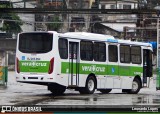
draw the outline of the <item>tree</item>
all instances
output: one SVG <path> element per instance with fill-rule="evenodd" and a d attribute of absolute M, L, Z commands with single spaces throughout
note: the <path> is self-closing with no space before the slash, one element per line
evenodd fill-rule
<path fill-rule="evenodd" d="M 140 9 L 147 9 L 145 8 L 150 9 L 154 9 L 155 6 L 160 5 L 160 0 L 138 0 L 138 5 Z"/>
<path fill-rule="evenodd" d="M 47 28 L 48 30 L 54 30 L 54 31 L 58 31 L 62 25 L 61 23 L 61 20 L 59 19 L 59 16 L 55 16 L 55 15 L 54 16 L 51 16 L 48 19 L 49 22 L 51 22 L 51 23 L 47 23 L 46 25 L 47 25 Z M 53 23 L 52 23 L 53 22 Z"/>
<path fill-rule="evenodd" d="M 2 28 L 1 26 L 0 29 L 1 31 L 5 31 L 5 32 L 13 34 L 13 33 L 16 34 L 22 31 L 21 26 L 22 24 L 23 26 L 23 24 L 20 18 L 17 14 L 13 13 L 1 13 L 0 15 L 0 19 L 4 21 Z M 10 8 L 13 6 L 11 5 L 10 5 L 3 3 L 4 4 L 0 4 L 0 8 L 7 8 L 5 7 Z"/>
<path fill-rule="evenodd" d="M 7 14 L 0 14 L 0 18 L 3 20 L 4 18 L 4 22 L 3 25 L 0 29 L 2 31 L 6 31 L 8 33 L 17 33 L 22 31 L 21 26 L 22 25 L 24 24 L 22 22 L 18 15 L 11 13 Z"/>
<path fill-rule="evenodd" d="M 160 0 L 147 0 L 147 2 L 153 5 L 153 6 L 160 5 Z"/>

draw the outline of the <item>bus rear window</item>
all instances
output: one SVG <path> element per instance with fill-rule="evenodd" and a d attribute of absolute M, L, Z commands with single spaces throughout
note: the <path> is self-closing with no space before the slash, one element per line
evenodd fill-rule
<path fill-rule="evenodd" d="M 46 53 L 52 50 L 52 44 L 53 38 L 53 34 L 49 33 L 23 33 L 19 35 L 19 51 L 23 52 L 24 53 Z"/>

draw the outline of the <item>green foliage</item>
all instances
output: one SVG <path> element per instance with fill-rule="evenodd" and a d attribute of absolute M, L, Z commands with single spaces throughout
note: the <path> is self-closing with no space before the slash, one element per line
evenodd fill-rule
<path fill-rule="evenodd" d="M 160 0 L 147 0 L 149 4 L 150 1 L 154 6 L 159 5 L 160 5 Z"/>
<path fill-rule="evenodd" d="M 3 27 L 0 28 L 1 31 L 6 31 L 8 33 L 17 33 L 22 31 L 21 27 L 20 27 L 23 23 L 22 24 L 21 20 L 18 15 L 11 13 L 9 14 L 1 14 L 0 17 L 2 19 L 4 19 Z"/>
<path fill-rule="evenodd" d="M 7 1 L 0 1 L 0 8 L 13 8 L 13 4 L 11 2 Z"/>
<path fill-rule="evenodd" d="M 45 24 L 47 25 L 47 29 L 50 30 L 58 31 L 62 25 L 61 23 L 61 19 L 60 21 L 59 16 L 52 16 L 54 17 L 50 17 L 49 21 L 54 23 L 49 23 Z"/>
<path fill-rule="evenodd" d="M 17 14 L 13 13 L 1 13 L 0 15 L 0 19 L 3 20 L 4 20 L 3 26 L 1 27 L 0 28 L 1 31 L 4 31 L 8 33 L 18 33 L 22 31 L 21 26 L 22 24 L 23 26 L 23 24 L 20 18 Z M 10 5 L 4 4 L 0 4 L 0 8 L 9 8 L 12 6 Z"/>

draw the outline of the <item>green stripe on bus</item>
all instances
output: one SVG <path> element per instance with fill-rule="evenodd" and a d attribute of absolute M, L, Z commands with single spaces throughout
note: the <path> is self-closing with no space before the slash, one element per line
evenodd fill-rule
<path fill-rule="evenodd" d="M 143 71 L 143 67 L 139 66 L 140 67 L 136 66 L 121 66 L 115 65 L 99 64 L 95 64 L 81 63 L 77 63 L 69 64 L 69 62 L 62 62 L 61 65 L 61 73 L 67 74 L 65 73 L 71 73 L 71 71 L 69 68 L 69 67 L 71 68 L 72 64 L 73 66 L 73 71 L 72 71 L 75 75 L 76 71 L 76 68 L 80 67 L 79 68 L 79 74 L 86 74 L 95 73 L 97 75 L 107 75 L 114 76 L 118 75 L 123 76 L 135 76 L 137 75 L 142 76 Z M 77 65 L 78 67 L 75 66 Z"/>
<path fill-rule="evenodd" d="M 48 72 L 50 62 L 48 61 L 21 61 L 19 62 L 20 68 L 20 72 L 37 72 L 44 73 Z"/>

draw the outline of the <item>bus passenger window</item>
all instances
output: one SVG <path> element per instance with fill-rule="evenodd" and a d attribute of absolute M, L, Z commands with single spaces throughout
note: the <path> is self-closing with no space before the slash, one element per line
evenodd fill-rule
<path fill-rule="evenodd" d="M 141 64 L 142 60 L 141 62 L 141 47 L 139 46 L 132 46 L 131 49 L 131 62 L 134 64 Z"/>
<path fill-rule="evenodd" d="M 120 59 L 121 63 L 130 63 L 130 45 L 120 45 Z"/>
<path fill-rule="evenodd" d="M 106 61 L 106 47 L 105 43 L 95 42 L 94 45 L 94 60 L 97 61 L 101 61 L 102 62 Z"/>
<path fill-rule="evenodd" d="M 108 46 L 108 50 L 109 56 L 108 54 L 109 58 L 108 56 L 109 59 L 109 62 L 117 62 L 118 60 L 118 49 L 116 45 L 110 45 Z"/>
<path fill-rule="evenodd" d="M 82 60 L 86 60 L 91 61 L 93 60 L 93 43 L 90 41 L 81 41 L 80 44 L 80 55 Z"/>
<path fill-rule="evenodd" d="M 60 38 L 58 42 L 59 48 L 59 52 L 61 59 L 67 59 L 68 57 L 68 43 L 67 39 Z"/>

